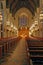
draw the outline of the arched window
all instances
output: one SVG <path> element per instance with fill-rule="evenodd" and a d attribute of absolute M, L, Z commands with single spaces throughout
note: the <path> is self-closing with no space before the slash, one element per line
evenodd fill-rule
<path fill-rule="evenodd" d="M 27 16 L 23 15 L 18 18 L 19 26 L 20 27 L 27 26 Z"/>

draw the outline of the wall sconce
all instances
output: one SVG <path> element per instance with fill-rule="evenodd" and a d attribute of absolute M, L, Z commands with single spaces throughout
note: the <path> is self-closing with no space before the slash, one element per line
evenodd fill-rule
<path fill-rule="evenodd" d="M 0 15 L 0 19 L 2 22 L 2 15 Z"/>

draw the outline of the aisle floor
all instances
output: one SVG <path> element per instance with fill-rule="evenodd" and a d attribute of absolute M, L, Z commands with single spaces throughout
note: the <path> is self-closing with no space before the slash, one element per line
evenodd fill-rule
<path fill-rule="evenodd" d="M 18 43 L 17 47 L 16 48 L 11 55 L 11 56 L 8 57 L 6 62 L 5 62 L 0 65 L 28 65 L 27 56 L 27 54 L 26 51 L 27 53 L 26 49 L 26 45 L 27 41 L 26 43 L 25 39 L 21 39 Z"/>

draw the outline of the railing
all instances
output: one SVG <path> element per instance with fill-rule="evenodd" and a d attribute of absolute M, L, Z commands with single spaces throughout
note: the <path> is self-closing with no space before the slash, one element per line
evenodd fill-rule
<path fill-rule="evenodd" d="M 6 56 L 10 51 L 10 50 L 14 49 L 12 48 L 14 47 L 18 44 L 17 43 L 20 39 L 20 37 L 16 37 L 18 38 L 3 38 L 1 39 L 0 37 L 0 59 Z"/>

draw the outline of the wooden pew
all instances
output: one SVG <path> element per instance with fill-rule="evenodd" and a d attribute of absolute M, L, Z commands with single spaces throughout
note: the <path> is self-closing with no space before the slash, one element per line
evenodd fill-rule
<path fill-rule="evenodd" d="M 12 48 L 15 47 L 16 44 L 17 46 L 17 42 L 22 38 L 18 37 L 17 38 L 11 37 L 13 38 L 8 37 L 10 38 L 3 38 L 1 39 L 0 37 L 0 60 L 3 56 L 4 58 L 10 51 L 10 50 L 14 49 Z"/>
<path fill-rule="evenodd" d="M 0 58 L 2 58 L 2 45 L 0 45 Z"/>
<path fill-rule="evenodd" d="M 34 65 L 35 63 L 37 65 L 38 62 L 38 65 L 41 63 L 41 65 L 43 64 L 42 60 L 43 62 L 43 39 L 39 38 L 34 38 L 36 39 L 32 38 L 27 38 L 27 40 L 26 38 L 29 50 L 28 52 L 30 53 L 30 56 L 33 62 Z"/>

